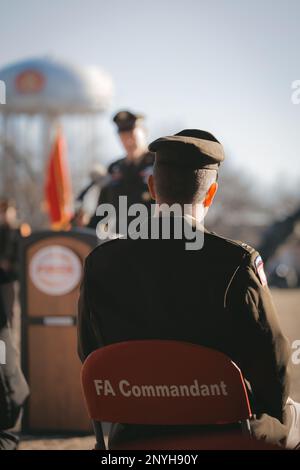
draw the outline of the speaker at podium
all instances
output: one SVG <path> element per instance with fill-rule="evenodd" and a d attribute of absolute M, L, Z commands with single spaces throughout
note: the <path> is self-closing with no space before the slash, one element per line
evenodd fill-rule
<path fill-rule="evenodd" d="M 65 232 L 40 231 L 23 240 L 21 251 L 21 300 L 22 322 L 22 366 L 30 387 L 30 395 L 23 419 L 23 429 L 27 431 L 72 432 L 91 432 L 91 424 L 86 411 L 80 384 L 80 374 L 81 364 L 77 355 L 77 338 L 76 321 L 79 292 L 85 258 L 98 243 L 94 230 L 80 229 Z"/>

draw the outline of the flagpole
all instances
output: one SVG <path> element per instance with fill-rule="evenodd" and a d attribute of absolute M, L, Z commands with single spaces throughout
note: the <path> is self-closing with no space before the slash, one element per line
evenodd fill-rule
<path fill-rule="evenodd" d="M 43 120 L 43 133 L 42 137 L 43 153 L 43 160 L 44 172 L 46 171 L 49 153 L 51 149 L 51 147 L 55 134 L 54 130 L 59 124 L 59 119 L 57 115 L 48 113 L 44 115 Z"/>

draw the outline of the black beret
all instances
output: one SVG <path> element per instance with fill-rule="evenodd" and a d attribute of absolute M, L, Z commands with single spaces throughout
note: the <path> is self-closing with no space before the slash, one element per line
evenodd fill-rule
<path fill-rule="evenodd" d="M 152 142 L 149 146 L 149 152 L 156 152 L 156 161 L 160 163 L 165 163 L 183 166 L 195 169 L 201 168 L 212 169 L 217 169 L 225 157 L 223 148 L 219 141 L 211 134 L 205 131 L 194 129 L 186 129 L 174 135 L 162 137 Z"/>
<path fill-rule="evenodd" d="M 140 114 L 135 114 L 129 111 L 124 110 L 117 113 L 113 118 L 113 120 L 117 126 L 118 130 L 118 132 L 127 131 L 134 129 L 139 122 L 144 119 L 144 115 Z"/>

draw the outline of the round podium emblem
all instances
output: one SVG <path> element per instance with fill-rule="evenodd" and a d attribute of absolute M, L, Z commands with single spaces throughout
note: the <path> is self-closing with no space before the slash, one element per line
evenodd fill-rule
<path fill-rule="evenodd" d="M 68 247 L 57 245 L 54 245 L 39 249 L 32 257 L 29 267 L 29 274 L 32 281 L 36 288 L 46 294 L 56 296 L 67 294 L 73 290 L 78 284 L 81 278 L 82 266 L 79 257 Z"/>

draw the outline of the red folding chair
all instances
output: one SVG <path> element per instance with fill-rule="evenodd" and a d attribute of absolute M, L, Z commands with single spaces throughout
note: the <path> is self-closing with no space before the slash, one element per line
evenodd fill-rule
<path fill-rule="evenodd" d="M 97 423 L 105 422 L 141 425 L 157 425 L 176 426 L 176 433 L 164 433 L 160 435 L 130 440 L 119 445 L 117 449 L 225 449 L 252 448 L 254 440 L 249 438 L 250 432 L 249 420 L 251 411 L 245 386 L 241 372 L 237 366 L 223 353 L 198 345 L 183 342 L 159 340 L 145 340 L 116 343 L 94 351 L 85 361 L 82 368 L 82 386 L 90 418 Z M 249 436 L 245 438 L 245 429 Z"/>

